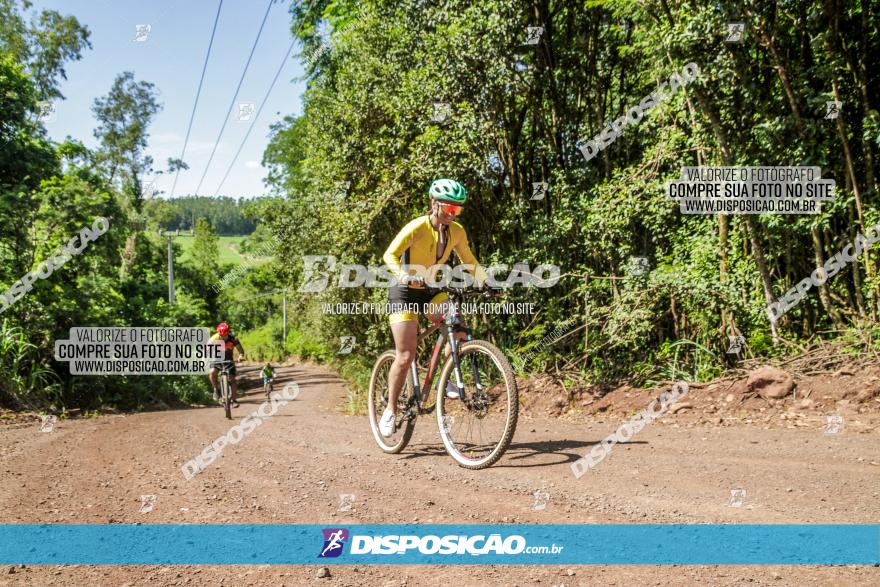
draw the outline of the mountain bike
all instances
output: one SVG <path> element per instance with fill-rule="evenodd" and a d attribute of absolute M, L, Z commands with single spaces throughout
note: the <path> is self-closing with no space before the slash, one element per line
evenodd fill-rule
<path fill-rule="evenodd" d="M 273 390 L 273 386 L 274 376 L 268 378 L 268 381 L 264 382 L 264 390 L 266 394 L 267 399 L 270 398 L 270 395 Z"/>
<path fill-rule="evenodd" d="M 518 391 L 513 369 L 504 353 L 494 345 L 484 340 L 474 340 L 469 329 L 463 326 L 460 311 L 461 303 L 468 298 L 478 296 L 491 297 L 487 292 L 448 287 L 428 289 L 433 293 L 447 292 L 451 305 L 451 310 L 418 333 L 419 344 L 435 333 L 439 333 L 428 364 L 423 385 L 419 383 L 418 359 L 413 362 L 398 400 L 398 409 L 395 418 L 395 432 L 387 439 L 380 434 L 378 423 L 388 403 L 388 374 L 397 353 L 393 350 L 384 351 L 378 358 L 371 373 L 368 400 L 368 414 L 373 436 L 381 449 L 388 454 L 400 453 L 411 439 L 417 417 L 436 411 L 441 439 L 448 454 L 462 467 L 475 470 L 489 467 L 500 459 L 512 441 L 518 417 Z M 451 348 L 439 373 L 437 385 L 432 385 L 441 351 L 448 341 Z M 459 399 L 447 399 L 445 391 L 449 380 L 454 381 L 459 393 Z M 452 335 L 454 326 L 465 330 L 467 341 L 457 342 Z M 432 401 L 431 388 L 436 389 L 436 398 Z"/>
<path fill-rule="evenodd" d="M 214 366 L 218 369 L 219 373 L 221 400 L 222 405 L 224 406 L 225 416 L 228 420 L 232 418 L 231 414 L 232 394 L 231 385 L 229 381 L 229 373 L 234 363 L 233 361 L 219 361 Z"/>

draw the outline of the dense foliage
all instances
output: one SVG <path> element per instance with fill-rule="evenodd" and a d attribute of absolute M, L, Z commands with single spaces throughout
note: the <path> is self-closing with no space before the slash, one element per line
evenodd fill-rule
<path fill-rule="evenodd" d="M 631 375 L 640 380 L 666 377 L 683 368 L 692 377 L 711 375 L 724 366 L 730 336 L 745 335 L 747 355 L 779 352 L 785 341 L 811 339 L 824 331 L 877 324 L 879 251 L 864 255 L 804 299 L 772 328 L 764 308 L 879 218 L 877 184 L 880 120 L 878 112 L 880 37 L 877 1 L 714 2 L 595 0 L 581 2 L 335 0 L 294 5 L 293 29 L 305 45 L 310 77 L 303 115 L 278 125 L 264 157 L 278 199 L 260 204 L 260 214 L 283 241 L 279 284 L 296 289 L 302 281 L 302 254 L 335 255 L 341 263 L 380 264 L 383 250 L 403 224 L 426 209 L 426 186 L 436 177 L 456 177 L 468 187 L 471 200 L 461 220 L 482 263 L 559 264 L 565 277 L 553 289 L 513 289 L 509 299 L 538 303 L 538 315 L 481 319 L 476 326 L 510 349 L 532 349 L 557 325 L 575 315 L 579 326 L 542 353 L 594 379 Z M 683 165 L 815 165 L 838 185 L 837 199 L 818 215 L 682 215 L 664 191 L 665 182 L 678 177 Z M 383 316 L 325 316 L 318 307 L 320 301 L 384 301 L 385 290 L 337 289 L 297 296 L 293 317 L 297 331 L 317 333 L 333 349 L 341 335 L 355 335 L 365 356 L 391 342 Z M 701 69 L 699 78 L 662 103 L 589 162 L 578 148 L 692 61 Z M 633 255 L 650 259 L 646 276 L 634 276 L 626 270 Z M 725 42 L 730 22 L 745 22 L 742 42 Z M 530 200 L 533 181 L 550 185 L 545 199 Z M 826 102 L 841 101 L 841 116 L 826 120 Z M 526 45 L 527 27 L 544 27 L 536 45 Z M 434 116 L 437 101 L 449 104 L 449 118 Z M 340 201 L 338 183 L 351 182 Z"/>
<path fill-rule="evenodd" d="M 41 11 L 28 22 L 22 12 L 30 3 L 4 0 L 0 4 L 0 200 L 0 212 L 5 221 L 0 229 L 0 293 L 4 292 L 98 218 L 107 218 L 110 228 L 46 277 L 35 281 L 25 295 L 3 304 L 0 332 L 0 403 L 39 408 L 51 405 L 93 407 L 111 403 L 129 409 L 177 398 L 192 401 L 205 398 L 208 383 L 190 377 L 69 377 L 67 365 L 51 361 L 55 339 L 66 339 L 71 326 L 97 326 L 206 325 L 213 321 L 215 301 L 208 288 L 217 277 L 216 258 L 211 266 L 209 241 L 202 245 L 198 263 L 177 266 L 176 305 L 167 303 L 165 242 L 145 227 L 154 222 L 145 208 L 145 179 L 153 173 L 153 161 L 145 155 L 150 120 L 161 107 L 153 84 L 136 80 L 130 72 L 119 73 L 112 87 L 94 101 L 98 147 L 93 152 L 71 138 L 59 145 L 49 141 L 41 118 L 45 101 L 62 98 L 57 86 L 67 60 L 79 59 L 90 34 L 72 17 L 63 17 L 53 11 Z M 210 241 L 210 230 L 202 240 Z"/>
<path fill-rule="evenodd" d="M 485 316 L 472 320 L 479 334 L 528 359 L 527 371 L 560 366 L 591 381 L 713 376 L 738 356 L 726 354 L 730 336 L 745 335 L 747 356 L 774 354 L 841 331 L 879 329 L 880 255 L 876 247 L 816 289 L 773 326 L 764 309 L 880 218 L 877 184 L 880 150 L 879 1 L 840 0 L 714 2 L 595 0 L 576 2 L 373 0 L 325 0 L 292 4 L 292 32 L 301 40 L 308 79 L 302 115 L 275 125 L 263 159 L 273 197 L 248 201 L 191 197 L 169 201 L 153 196 L 148 178 L 187 166 L 173 159 L 161 170 L 147 154 L 150 124 L 162 107 L 157 88 L 125 71 L 94 102 L 96 149 L 71 138 L 59 144 L 49 141 L 41 116 L 48 101 L 59 100 L 65 65 L 89 48 L 89 31 L 74 18 L 44 10 L 27 19 L 27 0 L 0 0 L 0 213 L 0 294 L 100 216 L 109 219 L 111 229 L 5 309 L 0 318 L 0 402 L 22 405 L 140 406 L 172 398 L 203 399 L 207 384 L 199 378 L 73 377 L 52 358 L 52 344 L 73 326 L 205 325 L 228 319 L 256 357 L 279 359 L 291 354 L 321 361 L 337 356 L 340 336 L 356 336 L 355 349 L 342 368 L 356 380 L 390 339 L 385 316 L 332 316 L 322 312 L 321 302 L 385 302 L 386 289 L 331 288 L 321 293 L 302 293 L 303 255 L 333 255 L 340 263 L 377 264 L 396 231 L 427 208 L 427 186 L 434 177 L 455 177 L 467 186 L 471 198 L 461 220 L 482 263 L 558 264 L 564 276 L 554 288 L 512 288 L 508 301 L 536 303 L 535 315 Z M 663 187 L 689 165 L 812 165 L 837 182 L 837 198 L 818 215 L 682 215 Z M 689 63 L 702 72 L 589 161 L 579 148 Z M 251 234 L 241 251 L 273 260 L 250 267 L 216 295 L 210 287 L 231 270 L 217 261 L 217 235 Z M 191 260 L 175 266 L 176 304 L 167 303 L 166 244 L 158 230 L 196 229 Z M 742 42 L 725 42 L 731 22 L 745 23 Z M 647 273 L 633 273 L 631 257 L 648 258 Z M 546 198 L 532 199 L 533 183 L 547 182 Z M 825 117 L 829 100 L 842 104 L 838 118 Z M 282 342 L 282 304 L 287 299 L 288 337 Z M 528 27 L 543 27 L 528 44 Z"/>
<path fill-rule="evenodd" d="M 255 221 L 247 217 L 244 212 L 249 202 L 243 199 L 236 199 L 228 197 L 185 196 L 167 200 L 155 200 L 153 204 L 155 208 L 153 215 L 157 220 L 162 230 L 192 230 L 200 217 L 206 219 L 218 234 L 224 236 L 244 235 L 252 233 L 256 227 Z"/>

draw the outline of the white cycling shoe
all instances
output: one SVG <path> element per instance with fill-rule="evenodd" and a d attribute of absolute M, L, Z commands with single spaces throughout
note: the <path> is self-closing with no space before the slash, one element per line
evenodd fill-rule
<path fill-rule="evenodd" d="M 383 437 L 387 438 L 393 435 L 395 427 L 394 414 L 390 409 L 385 409 L 379 422 L 379 429 L 380 433 Z"/>
<path fill-rule="evenodd" d="M 446 398 L 451 399 L 459 399 L 460 395 L 458 389 L 452 381 L 448 381 L 445 392 Z"/>

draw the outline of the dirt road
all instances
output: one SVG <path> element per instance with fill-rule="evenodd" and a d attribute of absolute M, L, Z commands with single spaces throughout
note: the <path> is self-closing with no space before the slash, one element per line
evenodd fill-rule
<path fill-rule="evenodd" d="M 666 416 L 648 426 L 582 478 L 575 480 L 569 465 L 624 421 L 610 415 L 560 418 L 523 414 L 511 448 L 498 465 L 482 472 L 460 469 L 443 451 L 433 419 L 420 420 L 410 447 L 400 455 L 385 455 L 374 445 L 366 419 L 341 414 L 347 393 L 344 383 L 329 370 L 306 365 L 279 369 L 278 384 L 297 381 L 302 393 L 189 481 L 179 467 L 231 427 L 218 406 L 61 421 L 48 433 L 39 431 L 39 422 L 0 427 L 0 508 L 5 523 L 309 523 L 335 525 L 373 523 L 877 523 L 880 518 L 880 436 L 876 423 L 849 426 L 840 435 L 823 434 L 821 422 L 795 428 L 704 424 L 680 414 Z M 810 566 L 674 566 L 502 566 L 496 567 L 332 566 L 330 578 L 316 578 L 320 566 L 31 566 L 0 569 L 0 585 L 437 585 L 805 585 L 880 585 L 880 568 L 861 566 L 816 567 Z M 233 415 L 238 420 L 256 409 L 263 399 L 254 368 L 240 369 L 248 394 Z M 150 512 L 142 512 L 142 495 L 156 495 Z M 345 510 L 340 494 L 354 495 L 349 512 Z"/>

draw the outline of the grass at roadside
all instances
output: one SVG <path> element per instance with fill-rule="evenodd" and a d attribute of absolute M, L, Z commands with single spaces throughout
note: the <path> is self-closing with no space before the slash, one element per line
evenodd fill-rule
<path fill-rule="evenodd" d="M 248 237 L 244 236 L 220 236 L 218 244 L 220 264 L 238 264 L 244 261 L 244 256 L 239 252 L 242 241 Z M 194 237 L 182 235 L 174 238 L 174 242 L 180 245 L 181 249 L 181 253 L 178 261 L 183 261 L 190 258 L 190 254 L 194 240 Z M 265 261 L 259 259 L 258 264 Z"/>

